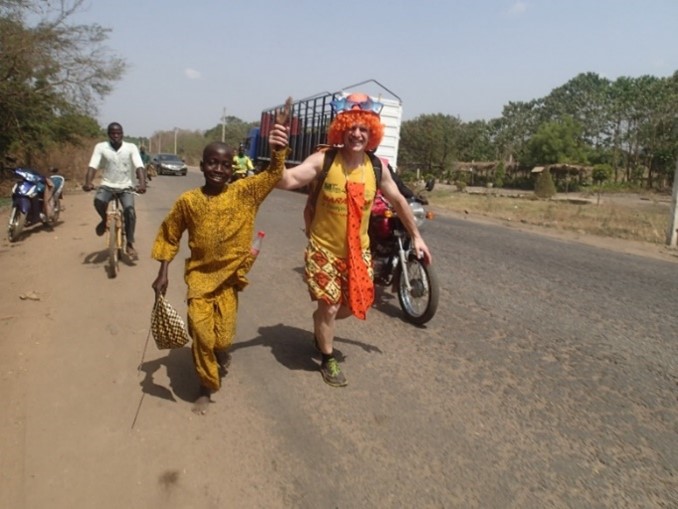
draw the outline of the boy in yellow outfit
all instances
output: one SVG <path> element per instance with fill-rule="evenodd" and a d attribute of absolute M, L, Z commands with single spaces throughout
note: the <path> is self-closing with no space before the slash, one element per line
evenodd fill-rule
<path fill-rule="evenodd" d="M 281 178 L 284 166 L 286 139 L 280 140 L 274 132 L 268 139 L 272 148 L 279 147 L 283 150 L 273 150 L 270 167 L 258 175 L 229 184 L 233 169 L 233 152 L 222 142 L 213 142 L 205 147 L 200 167 L 205 177 L 205 186 L 182 193 L 160 227 L 152 251 L 152 257 L 160 262 L 158 276 L 152 284 L 157 296 L 166 292 L 168 285 L 168 266 L 177 253 L 184 230 L 188 230 L 188 243 L 191 254 L 185 265 L 185 279 L 188 289 L 188 330 L 193 340 L 192 352 L 195 369 L 200 381 L 200 391 L 193 408 L 194 413 L 204 414 L 209 406 L 211 393 L 220 389 L 221 379 L 230 361 L 230 355 L 226 352 L 232 343 L 236 328 L 238 294 L 247 284 L 246 274 L 251 267 L 254 259 L 250 252 L 256 214 L 261 204 Z"/>

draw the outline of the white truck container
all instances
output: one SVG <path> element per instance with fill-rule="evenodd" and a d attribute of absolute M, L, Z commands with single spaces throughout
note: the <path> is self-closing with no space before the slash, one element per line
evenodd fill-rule
<path fill-rule="evenodd" d="M 327 131 L 334 115 L 330 104 L 334 99 L 344 97 L 356 92 L 364 93 L 384 105 L 380 115 L 381 121 L 385 127 L 384 137 L 376 152 L 378 156 L 387 159 L 393 167 L 397 167 L 397 160 L 402 119 L 402 101 L 398 96 L 373 78 L 341 89 L 335 92 L 324 92 L 293 102 L 290 126 L 290 154 L 287 161 L 288 165 L 298 164 L 314 151 L 318 145 L 327 143 Z M 270 150 L 267 137 L 274 121 L 276 111 L 284 106 L 279 105 L 262 111 L 260 125 L 251 131 L 246 142 L 248 155 L 258 165 L 267 164 L 270 159 Z"/>

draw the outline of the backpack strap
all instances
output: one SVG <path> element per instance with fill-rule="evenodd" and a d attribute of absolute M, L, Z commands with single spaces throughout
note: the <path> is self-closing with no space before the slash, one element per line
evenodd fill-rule
<path fill-rule="evenodd" d="M 321 171 L 312 182 L 309 187 L 309 192 L 306 205 L 307 213 L 312 217 L 322 185 L 339 150 L 335 147 L 332 147 L 324 151 L 323 165 Z M 375 174 L 377 190 L 379 188 L 381 180 L 383 168 L 383 164 L 380 158 L 372 151 L 367 152 Z M 311 225 L 307 223 L 307 228 Z"/>
<path fill-rule="evenodd" d="M 376 181 L 376 185 L 377 189 L 379 188 L 381 181 L 383 166 L 382 159 L 376 155 L 373 151 L 369 151 L 371 152 L 367 152 L 368 157 L 369 157 L 373 167 L 375 174 Z"/>
<path fill-rule="evenodd" d="M 321 171 L 311 183 L 307 200 L 307 205 L 314 209 L 323 183 L 335 158 L 338 151 L 336 147 L 333 147 L 325 150 L 323 164 Z"/>

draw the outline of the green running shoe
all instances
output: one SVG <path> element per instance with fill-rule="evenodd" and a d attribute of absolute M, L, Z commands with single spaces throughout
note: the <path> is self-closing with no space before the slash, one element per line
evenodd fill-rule
<path fill-rule="evenodd" d="M 343 387 L 347 385 L 347 381 L 340 368 L 335 358 L 331 357 L 325 362 L 321 363 L 320 370 L 321 374 L 325 382 L 329 385 L 335 387 Z"/>

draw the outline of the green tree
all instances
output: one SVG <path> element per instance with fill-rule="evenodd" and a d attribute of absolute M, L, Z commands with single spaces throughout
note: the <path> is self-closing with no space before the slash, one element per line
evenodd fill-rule
<path fill-rule="evenodd" d="M 98 101 L 111 91 L 113 83 L 121 77 L 125 67 L 124 62 L 109 53 L 103 44 L 108 36 L 109 31 L 96 24 L 82 25 L 69 23 L 69 18 L 83 6 L 84 0 L 63 1 L 54 3 L 37 0 L 0 0 L 0 152 L 6 152 L 11 146 L 42 150 L 52 142 L 64 141 L 78 134 L 87 135 L 91 128 L 90 122 L 81 122 L 82 117 L 91 117 L 95 113 Z M 65 132 L 65 127 L 72 129 L 84 128 L 82 132 Z"/>
<path fill-rule="evenodd" d="M 454 161 L 458 158 L 459 140 L 461 128 L 461 121 L 457 118 L 449 115 L 435 114 L 433 115 L 422 115 L 412 120 L 403 122 L 401 129 L 401 135 L 399 159 L 399 164 L 404 167 L 411 168 L 420 168 L 426 173 L 440 177 L 452 168 Z"/>
<path fill-rule="evenodd" d="M 581 128 L 581 134 L 582 140 L 592 147 L 598 147 L 605 143 L 607 136 L 606 131 L 609 107 L 609 93 L 610 81 L 592 72 L 580 74 L 563 85 L 554 89 L 544 98 L 541 116 L 542 122 L 559 121 L 566 117 L 572 118 Z"/>
<path fill-rule="evenodd" d="M 223 124 L 219 124 L 212 128 L 208 129 L 205 133 L 205 139 L 208 141 L 222 141 L 222 133 L 223 135 L 223 140 L 229 147 L 237 148 L 239 144 L 244 142 L 250 129 L 259 123 L 253 122 L 246 122 L 235 116 L 227 116 Z"/>
<path fill-rule="evenodd" d="M 149 150 L 153 153 L 160 153 L 158 152 L 171 153 L 174 151 L 174 147 L 175 133 L 177 142 L 177 154 L 181 156 L 188 164 L 197 165 L 201 158 L 203 149 L 206 144 L 206 139 L 203 131 L 179 129 L 177 127 L 176 134 L 174 129 L 170 130 L 155 131 L 149 139 Z M 139 143 L 135 139 L 134 143 Z M 208 141 L 215 141 L 211 139 Z"/>
<path fill-rule="evenodd" d="M 674 163 L 678 148 L 678 71 L 673 77 L 662 79 L 649 76 L 641 77 L 639 87 L 642 93 L 639 100 L 640 114 L 638 133 L 640 150 L 638 160 L 648 169 L 647 182 L 647 187 L 652 188 L 656 179 L 660 182 L 667 182 L 669 177 L 673 172 Z"/>
<path fill-rule="evenodd" d="M 598 164 L 593 167 L 592 175 L 592 179 L 595 184 L 599 185 L 609 180 L 612 175 L 613 171 L 611 165 L 607 164 Z"/>
<path fill-rule="evenodd" d="M 482 120 L 462 124 L 459 129 L 458 150 L 458 159 L 461 161 L 490 161 L 495 159 L 495 150 L 492 142 L 491 129 L 487 122 Z"/>
<path fill-rule="evenodd" d="M 511 102 L 503 108 L 502 117 L 494 124 L 493 128 L 495 135 L 494 140 L 497 147 L 498 159 L 509 161 L 521 160 L 527 143 L 539 126 L 540 121 L 539 117 L 541 105 L 539 99 L 528 102 Z"/>
<path fill-rule="evenodd" d="M 529 141 L 527 146 L 525 162 L 532 165 L 562 163 L 583 164 L 587 163 L 586 148 L 582 139 L 582 127 L 567 115 L 561 120 L 543 124 Z"/>

